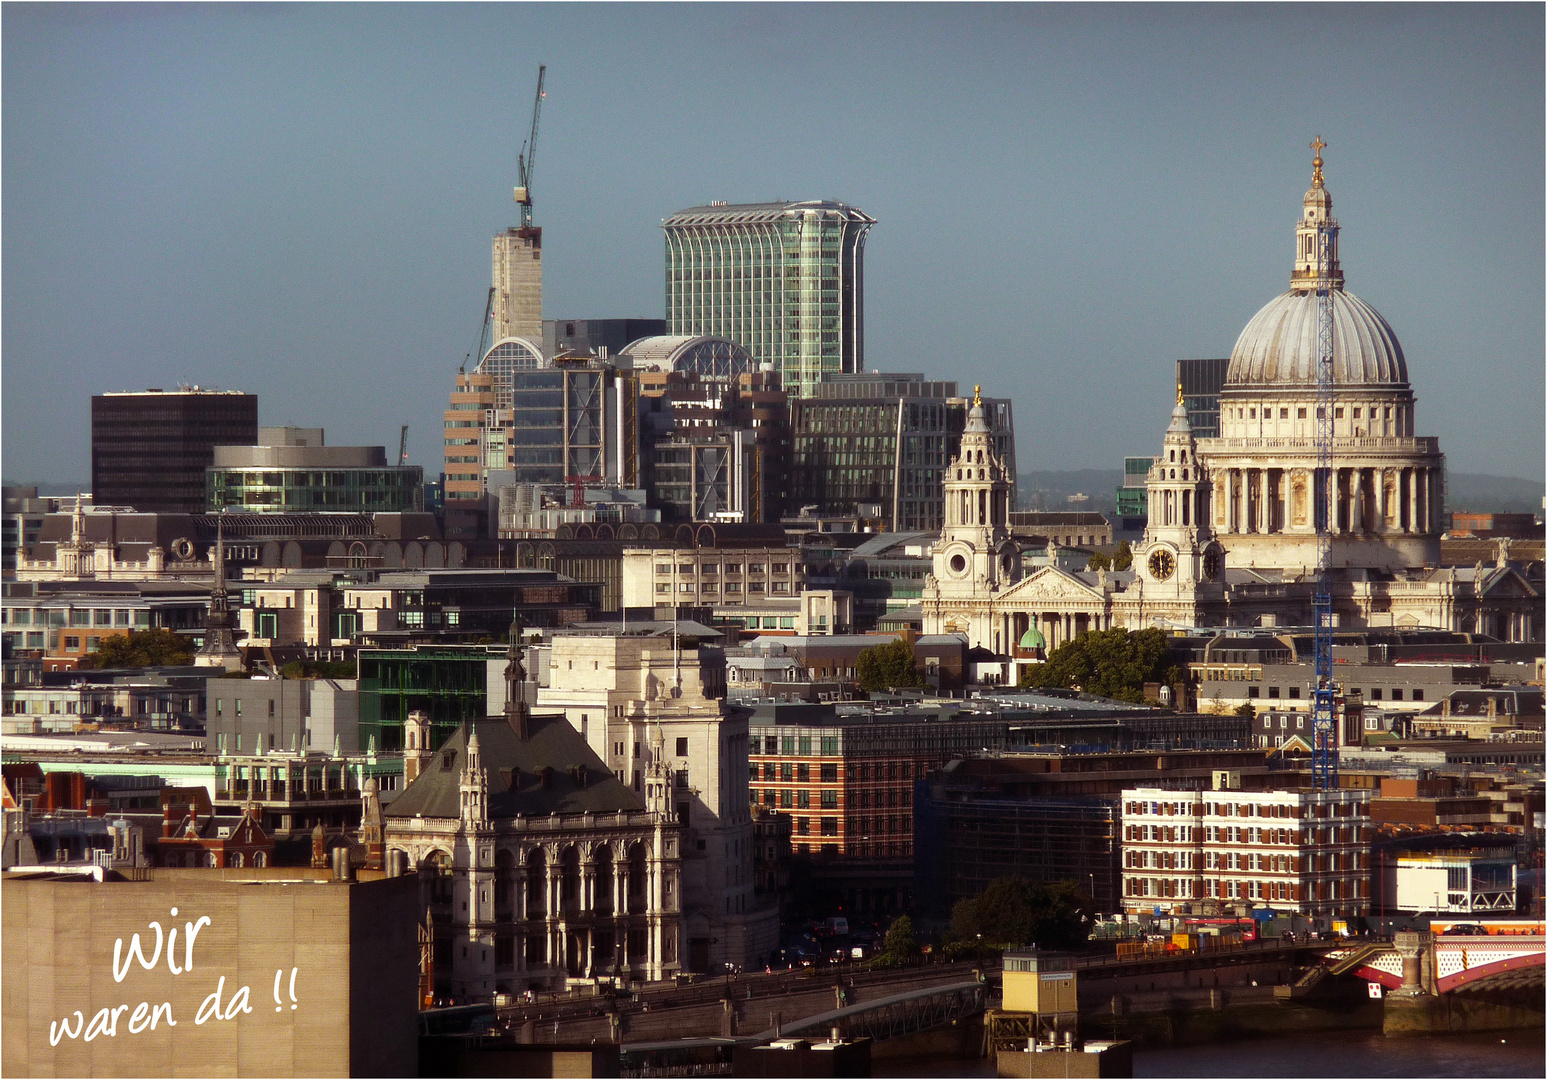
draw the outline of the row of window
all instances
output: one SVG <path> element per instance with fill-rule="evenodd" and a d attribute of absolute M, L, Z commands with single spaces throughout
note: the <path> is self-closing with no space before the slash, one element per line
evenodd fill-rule
<path fill-rule="evenodd" d="M 717 576 L 720 571 L 720 564 L 716 563 L 678 563 L 675 572 L 680 576 L 691 577 L 697 572 L 705 576 Z M 747 574 L 765 574 L 769 565 L 762 562 L 750 562 L 745 565 Z M 673 572 L 673 563 L 655 563 L 655 574 L 662 576 L 671 576 Z M 742 573 L 742 562 L 725 562 L 724 567 L 725 574 L 738 575 Z M 786 562 L 775 562 L 771 564 L 773 574 L 787 574 L 790 570 L 790 564 Z"/>
<path fill-rule="evenodd" d="M 150 625 L 150 612 L 146 610 L 122 609 L 39 609 L 9 606 L 0 609 L 0 623 L 16 626 L 91 627 L 145 627 Z"/>
<path fill-rule="evenodd" d="M 760 593 L 783 595 L 791 595 L 790 582 L 776 581 L 768 584 L 765 590 L 765 583 L 760 581 L 746 582 L 746 590 L 747 594 Z M 720 592 L 717 582 L 704 582 L 696 588 L 692 582 L 679 583 L 679 592 L 683 594 L 692 594 L 697 592 L 707 596 Z M 742 582 L 729 581 L 725 583 L 724 594 L 729 595 L 742 595 Z M 655 591 L 657 595 L 671 595 L 671 582 L 656 582 Z"/>

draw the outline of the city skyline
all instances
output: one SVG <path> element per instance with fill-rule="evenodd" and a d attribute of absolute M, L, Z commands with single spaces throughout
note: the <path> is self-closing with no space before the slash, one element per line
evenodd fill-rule
<path fill-rule="evenodd" d="M 1020 411 L 1022 469 L 1119 468 L 1122 456 L 1158 449 L 1178 356 L 1226 355 L 1252 313 L 1289 284 L 1294 214 L 1310 175 L 1310 138 L 1323 137 L 1350 287 L 1388 317 L 1408 357 L 1422 432 L 1440 437 L 1453 471 L 1543 477 L 1542 25 L 1529 8 L 1314 8 L 1327 43 L 1309 55 L 1301 8 L 616 8 L 536 8 L 6 8 L 4 18 L 5 479 L 16 483 L 88 477 L 90 395 L 187 382 L 257 393 L 262 425 L 325 426 L 333 443 L 389 445 L 408 422 L 411 462 L 438 472 L 444 387 L 476 343 L 489 278 L 489 238 L 518 220 L 510 195 L 538 63 L 549 64 L 533 222 L 544 229 L 545 318 L 659 317 L 663 312 L 663 218 L 711 200 L 838 199 L 877 218 L 866 245 L 866 368 L 981 383 Z M 684 40 L 727 63 L 699 62 L 684 81 L 661 58 Z M 1326 77 L 1320 102 L 1296 89 L 1307 74 Z"/>

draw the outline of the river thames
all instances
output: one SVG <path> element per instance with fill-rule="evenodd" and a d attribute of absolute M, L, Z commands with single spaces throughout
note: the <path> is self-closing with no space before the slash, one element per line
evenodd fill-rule
<path fill-rule="evenodd" d="M 1473 1034 L 1388 1038 L 1378 1032 L 1310 1032 L 1299 1038 L 1280 1037 L 1137 1051 L 1134 1056 L 1134 1077 L 1247 1077 L 1257 1080 L 1279 1077 L 1397 1077 L 1543 1077 L 1547 1040 L 1542 1029 Z M 875 1077 L 993 1077 L 996 1071 L 990 1059 L 927 1055 L 875 1062 Z"/>

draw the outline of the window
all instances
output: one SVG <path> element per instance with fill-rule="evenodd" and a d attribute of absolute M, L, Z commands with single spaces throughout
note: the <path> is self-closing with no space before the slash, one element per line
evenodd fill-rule
<path fill-rule="evenodd" d="M 78 650 L 80 647 L 80 636 L 64 636 L 64 648 L 67 650 Z"/>
<path fill-rule="evenodd" d="M 820 791 L 820 804 L 822 809 L 827 810 L 836 810 L 838 805 L 837 796 L 837 791 L 832 789 Z"/>
<path fill-rule="evenodd" d="M 797 765 L 797 779 L 799 782 L 806 783 L 810 781 L 810 767 L 808 763 L 802 762 Z"/>
<path fill-rule="evenodd" d="M 798 807 L 802 809 L 808 809 L 810 806 L 810 794 L 809 790 L 800 790 L 798 793 Z"/>
<path fill-rule="evenodd" d="M 806 836 L 810 834 L 810 819 L 806 817 L 799 817 L 796 822 L 796 830 L 798 835 Z"/>
<path fill-rule="evenodd" d="M 793 766 L 791 762 L 780 762 L 780 777 L 781 781 L 786 783 L 793 782 Z"/>
<path fill-rule="evenodd" d="M 1420 701 L 1424 700 L 1424 690 L 1420 688 L 1414 688 L 1412 691 L 1411 701 Z"/>
<path fill-rule="evenodd" d="M 837 763 L 833 762 L 822 763 L 820 767 L 820 777 L 822 782 L 827 783 L 833 783 L 837 782 Z"/>
<path fill-rule="evenodd" d="M 1399 701 L 1403 700 L 1403 688 L 1392 688 L 1391 693 L 1391 701 Z"/>
<path fill-rule="evenodd" d="M 655 588 L 656 594 L 670 594 L 670 584 L 667 582 L 657 582 Z"/>
<path fill-rule="evenodd" d="M 836 837 L 838 834 L 838 820 L 835 818 L 826 818 L 821 821 L 821 835 L 829 837 Z"/>
<path fill-rule="evenodd" d="M 838 737 L 834 736 L 823 736 L 821 739 L 821 756 L 835 756 L 839 753 L 838 746 Z"/>
<path fill-rule="evenodd" d="M 800 756 L 810 756 L 812 752 L 811 736 L 800 736 L 798 740 Z"/>
<path fill-rule="evenodd" d="M 688 739 L 684 737 L 680 737 L 676 739 L 676 754 L 679 758 L 688 756 Z"/>
<path fill-rule="evenodd" d="M 1378 701 L 1383 699 L 1383 692 L 1382 688 L 1371 688 L 1371 700 Z"/>

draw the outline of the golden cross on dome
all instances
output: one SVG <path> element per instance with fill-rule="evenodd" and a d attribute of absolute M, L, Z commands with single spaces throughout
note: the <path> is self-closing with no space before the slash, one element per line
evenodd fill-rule
<path fill-rule="evenodd" d="M 1310 145 L 1316 155 L 1313 160 L 1313 186 L 1322 186 L 1323 182 L 1322 172 L 1323 160 L 1319 152 L 1328 145 L 1321 140 L 1319 134 Z"/>
<path fill-rule="evenodd" d="M 1178 379 L 1177 388 L 1177 404 L 1183 404 L 1184 397 L 1183 390 L 1183 383 Z"/>
<path fill-rule="evenodd" d="M 981 405 L 981 385 L 974 385 L 974 406 Z"/>

